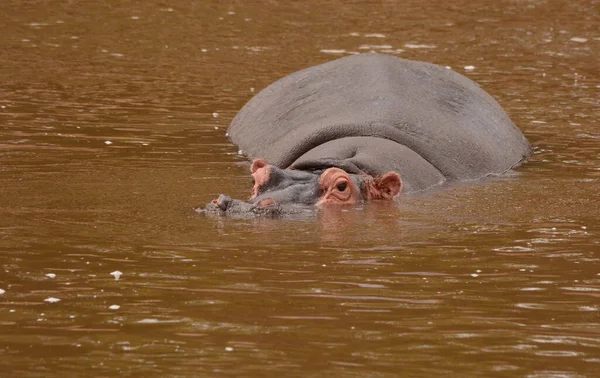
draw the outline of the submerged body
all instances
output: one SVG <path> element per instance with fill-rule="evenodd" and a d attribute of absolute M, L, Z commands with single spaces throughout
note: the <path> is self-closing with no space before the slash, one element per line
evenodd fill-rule
<path fill-rule="evenodd" d="M 491 175 L 498 175 L 521 163 L 531 152 L 530 145 L 497 102 L 474 82 L 451 70 L 432 64 L 407 60 L 386 55 L 369 53 L 346 57 L 291 74 L 264 89 L 245 105 L 231 123 L 228 134 L 246 155 L 255 160 L 251 169 L 255 183 L 249 203 L 253 205 L 278 206 L 290 203 L 306 205 L 350 204 L 373 199 L 392 199 L 401 192 L 421 191 L 445 182 L 472 180 Z M 225 212 L 232 207 L 217 199 L 207 206 Z"/>

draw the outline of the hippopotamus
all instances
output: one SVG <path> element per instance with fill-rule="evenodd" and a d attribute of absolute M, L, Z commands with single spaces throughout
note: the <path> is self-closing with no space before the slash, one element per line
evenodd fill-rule
<path fill-rule="evenodd" d="M 493 175 L 499 175 L 522 163 L 531 152 L 530 144 L 497 102 L 475 82 L 446 67 L 377 53 L 368 53 L 348 56 L 290 74 L 263 89 L 240 110 L 228 127 L 228 136 L 252 162 L 250 170 L 254 182 L 249 201 L 235 200 L 223 194 L 208 204 L 205 210 L 220 213 L 242 213 L 278 215 L 295 206 L 318 207 L 333 205 L 351 205 L 373 200 L 392 200 L 401 194 L 421 191 L 450 182 L 474 180 Z"/>

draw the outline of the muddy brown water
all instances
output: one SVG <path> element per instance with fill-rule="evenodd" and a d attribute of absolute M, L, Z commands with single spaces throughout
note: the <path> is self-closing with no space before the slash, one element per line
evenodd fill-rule
<path fill-rule="evenodd" d="M 121 2 L 20 1 L 3 0 L 0 9 L 0 376 L 328 376 L 464 376 L 591 377 L 600 374 L 600 5 L 599 1 L 408 1 L 204 2 L 171 1 Z M 262 88 L 288 73 L 349 54 L 371 50 L 448 66 L 476 81 L 499 101 L 536 149 L 528 163 L 509 175 L 480 182 L 456 185 L 401 199 L 397 204 L 370 204 L 358 209 L 324 211 L 305 217 L 280 220 L 234 220 L 207 218 L 192 211 L 223 192 L 244 199 L 251 189 L 247 162 L 225 136 L 225 129 L 240 107 Z"/>

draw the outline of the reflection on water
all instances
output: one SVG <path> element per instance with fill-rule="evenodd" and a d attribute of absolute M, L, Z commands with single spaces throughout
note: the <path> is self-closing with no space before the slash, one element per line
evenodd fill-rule
<path fill-rule="evenodd" d="M 414 375 L 569 377 L 594 376 L 600 368 L 600 238 L 600 158 L 599 35 L 597 2 L 433 2 L 273 2 L 194 4 L 179 1 L 126 4 L 111 2 L 92 4 L 21 2 L 9 0 L 0 4 L 0 46 L 0 356 L 0 370 L 8 376 L 145 374 L 261 376 L 295 372 L 299 375 L 381 376 Z M 304 218 L 237 220 L 208 218 L 192 211 L 222 192 L 243 199 L 251 189 L 246 161 L 224 135 L 237 110 L 258 91 L 287 73 L 349 54 L 371 51 L 437 63 L 470 77 L 495 96 L 536 148 L 533 157 L 514 174 L 473 183 L 459 184 L 400 199 L 397 204 L 374 203 L 355 209 L 324 209 Z"/>

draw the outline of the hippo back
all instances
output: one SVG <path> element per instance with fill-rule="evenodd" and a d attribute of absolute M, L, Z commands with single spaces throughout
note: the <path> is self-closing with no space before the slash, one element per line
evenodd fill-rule
<path fill-rule="evenodd" d="M 386 55 L 370 53 L 350 56 L 296 72 L 277 81 L 260 92 L 244 106 L 231 123 L 228 133 L 233 142 L 250 158 L 262 158 L 279 167 L 312 170 L 336 166 L 353 173 L 381 174 L 391 170 L 401 173 L 406 191 L 421 190 L 448 180 L 473 180 L 487 175 L 500 174 L 523 161 L 531 152 L 530 145 L 497 102 L 474 82 L 449 69 L 432 64 L 402 59 Z"/>

